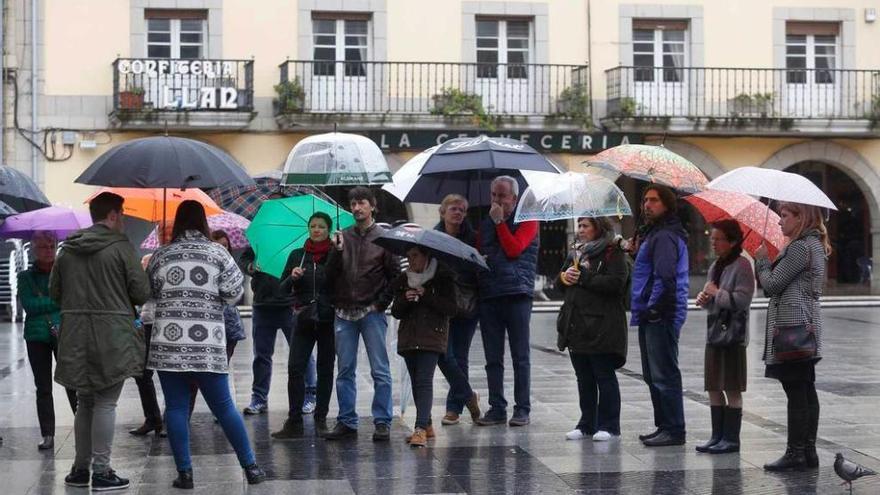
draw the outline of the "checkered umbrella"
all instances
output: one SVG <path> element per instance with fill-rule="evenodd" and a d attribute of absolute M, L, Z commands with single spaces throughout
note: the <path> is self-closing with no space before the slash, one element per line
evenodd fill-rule
<path fill-rule="evenodd" d="M 234 213 L 252 221 L 263 202 L 275 195 L 282 197 L 291 197 L 306 194 L 312 194 L 323 198 L 323 194 L 309 187 L 281 185 L 282 172 L 278 170 L 273 170 L 253 177 L 255 184 L 251 186 L 245 186 L 213 189 L 207 193 L 219 205 L 226 211 Z"/>

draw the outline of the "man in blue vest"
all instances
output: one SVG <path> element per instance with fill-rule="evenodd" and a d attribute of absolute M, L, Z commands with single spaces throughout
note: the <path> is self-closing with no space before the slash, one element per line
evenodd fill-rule
<path fill-rule="evenodd" d="M 519 187 L 516 180 L 509 176 L 499 176 L 491 182 L 492 203 L 488 217 L 481 226 L 478 244 L 481 253 L 485 255 L 490 271 L 481 273 L 478 280 L 480 326 L 485 355 L 490 409 L 476 423 L 482 426 L 504 424 L 507 420 L 507 402 L 504 396 L 504 351 L 505 333 L 509 342 L 514 374 L 514 410 L 509 426 L 524 426 L 529 424 L 530 404 L 530 364 L 529 329 L 539 244 L 539 230 L 537 221 L 513 223 L 513 214 L 518 201 Z"/>
<path fill-rule="evenodd" d="M 644 231 L 640 233 L 632 278 L 631 325 L 637 326 L 644 380 L 649 387 L 654 413 L 656 432 L 638 437 L 648 447 L 679 445 L 685 444 L 685 426 L 681 372 L 678 365 L 678 350 L 679 334 L 687 316 L 688 268 L 687 234 L 676 214 L 676 196 L 669 188 L 653 184 L 646 188 L 642 202 L 642 213 L 647 223 Z"/>

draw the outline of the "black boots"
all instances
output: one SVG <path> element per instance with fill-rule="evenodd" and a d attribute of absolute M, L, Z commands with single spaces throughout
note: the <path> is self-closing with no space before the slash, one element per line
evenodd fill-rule
<path fill-rule="evenodd" d="M 805 440 L 808 428 L 809 411 L 805 409 L 788 410 L 788 446 L 784 455 L 779 459 L 774 462 L 763 465 L 765 470 L 774 472 L 785 471 L 797 471 L 804 470 L 807 466 L 804 454 Z"/>
<path fill-rule="evenodd" d="M 300 438 L 304 436 L 304 427 L 301 415 L 298 420 L 289 418 L 285 421 L 281 430 L 271 434 L 271 437 L 278 440 L 285 440 L 289 439 Z"/>
<path fill-rule="evenodd" d="M 726 406 L 711 406 L 711 417 L 712 431 L 711 438 L 704 444 L 696 446 L 696 452 L 707 453 L 711 447 L 721 441 L 723 432 L 725 412 Z"/>
<path fill-rule="evenodd" d="M 193 470 L 186 470 L 184 471 L 178 471 L 178 477 L 172 483 L 173 487 L 181 489 L 194 489 Z"/>
<path fill-rule="evenodd" d="M 809 408 L 806 427 L 806 433 L 804 443 L 804 454 L 807 468 L 815 468 L 819 467 L 819 461 L 816 449 L 816 443 L 819 418 L 819 405 L 817 404 Z"/>
<path fill-rule="evenodd" d="M 742 409 L 726 407 L 723 414 L 723 435 L 721 440 L 715 444 L 708 448 L 708 452 L 712 454 L 719 454 L 739 452 L 740 448 L 740 435 L 742 419 Z"/>

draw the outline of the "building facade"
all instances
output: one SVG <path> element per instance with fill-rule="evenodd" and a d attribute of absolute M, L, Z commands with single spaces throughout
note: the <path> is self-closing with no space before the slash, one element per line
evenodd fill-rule
<path fill-rule="evenodd" d="M 54 202 L 79 205 L 93 190 L 72 182 L 99 154 L 126 140 L 163 132 L 205 140 L 230 152 L 254 174 L 280 168 L 288 152 L 302 137 L 334 129 L 367 134 L 383 148 L 393 171 L 420 150 L 459 135 L 503 135 L 526 141 L 562 166 L 577 171 L 589 155 L 622 142 L 662 143 L 695 163 L 711 178 L 738 166 L 751 165 L 802 172 L 821 186 L 841 209 L 829 219 L 835 250 L 829 269 L 831 289 L 843 292 L 868 290 L 868 261 L 880 253 L 880 132 L 880 36 L 876 0 L 615 1 L 611 0 L 480 1 L 450 0 L 11 0 L 4 2 L 4 128 L 3 161 L 32 173 Z M 544 232 L 547 273 L 565 249 L 566 225 L 549 225 Z M 435 206 L 393 204 L 383 199 L 385 212 L 425 223 L 436 220 Z M 691 230 L 695 273 L 709 264 L 703 224 L 694 217 Z M 622 181 L 634 201 L 638 186 Z"/>

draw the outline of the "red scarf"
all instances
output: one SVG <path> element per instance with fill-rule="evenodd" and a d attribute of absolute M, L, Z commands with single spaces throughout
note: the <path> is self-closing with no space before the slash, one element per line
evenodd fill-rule
<path fill-rule="evenodd" d="M 307 239 L 304 246 L 305 252 L 311 254 L 314 262 L 319 263 L 326 256 L 330 249 L 331 243 L 329 239 L 318 242 L 313 242 L 311 239 Z"/>

